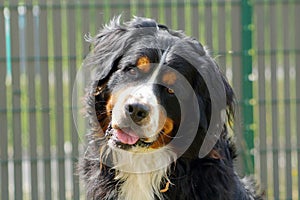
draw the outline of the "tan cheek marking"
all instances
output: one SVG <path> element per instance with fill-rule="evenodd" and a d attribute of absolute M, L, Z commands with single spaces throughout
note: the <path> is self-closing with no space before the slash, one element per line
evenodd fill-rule
<path fill-rule="evenodd" d="M 164 133 L 166 134 L 170 134 L 172 132 L 174 124 L 173 125 L 173 120 L 169 118 L 167 118 L 165 124 L 163 128 Z"/>
<path fill-rule="evenodd" d="M 143 56 L 139 58 L 136 65 L 141 71 L 145 73 L 149 72 L 150 68 L 150 60 L 147 56 Z"/>
<path fill-rule="evenodd" d="M 163 83 L 170 85 L 176 84 L 175 83 L 175 82 L 177 79 L 177 77 L 175 73 L 173 72 L 168 72 L 164 74 L 162 78 Z"/>
<path fill-rule="evenodd" d="M 171 135 L 174 125 L 173 119 L 167 118 L 166 119 L 164 126 L 162 130 L 163 133 L 160 133 L 158 139 L 149 147 L 156 149 L 164 146 L 170 142 L 172 138 L 172 135 Z"/>
<path fill-rule="evenodd" d="M 102 123 L 101 126 L 103 129 L 103 130 L 107 131 L 106 130 L 111 120 L 112 115 L 112 111 L 115 104 L 115 95 L 110 95 L 110 96 L 107 102 L 106 103 L 106 117 L 107 115 L 106 119 L 107 123 L 106 126 L 102 126 Z"/>
<path fill-rule="evenodd" d="M 108 102 L 107 100 L 106 108 L 106 112 L 107 116 L 111 116 L 111 112 L 113 108 L 113 99 L 112 94 L 109 98 Z"/>

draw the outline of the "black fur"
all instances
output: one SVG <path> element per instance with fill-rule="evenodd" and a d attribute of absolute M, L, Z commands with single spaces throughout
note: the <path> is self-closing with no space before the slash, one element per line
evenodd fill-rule
<path fill-rule="evenodd" d="M 171 187 L 163 195 L 164 199 L 177 199 L 184 200 L 197 199 L 201 200 L 218 199 L 234 199 L 238 200 L 263 199 L 261 195 L 256 193 L 251 181 L 245 182 L 240 179 L 234 169 L 233 163 L 236 156 L 235 145 L 228 135 L 226 124 L 213 150 L 217 155 L 208 155 L 203 158 L 198 158 L 199 150 L 210 122 L 211 110 L 211 105 L 208 89 L 200 74 L 190 65 L 194 65 L 193 60 L 198 57 L 197 65 L 215 68 L 219 72 L 217 65 L 206 52 L 201 44 L 194 39 L 186 36 L 181 32 L 170 30 L 165 26 L 157 24 L 154 20 L 142 18 L 136 18 L 129 22 L 123 24 L 119 24 L 119 18 L 115 18 L 109 25 L 104 27 L 96 37 L 88 39 L 94 47 L 91 54 L 85 61 L 85 67 L 97 66 L 100 70 L 96 73 L 97 81 L 93 82 L 88 90 L 86 97 L 86 108 L 90 123 L 91 129 L 87 136 L 89 144 L 85 155 L 80 161 L 80 174 L 86 185 L 87 199 L 108 200 L 118 199 L 118 193 L 122 182 L 114 179 L 116 171 L 105 165 L 99 161 L 99 147 L 107 142 L 104 131 L 109 127 L 110 119 L 106 112 L 106 104 L 112 90 L 121 84 L 125 85 L 130 83 L 124 75 L 127 65 L 133 65 L 132 61 L 143 54 L 147 55 L 153 63 L 159 62 L 160 51 L 171 45 L 175 48 L 170 50 L 170 55 L 175 57 L 168 57 L 168 66 L 178 70 L 189 82 L 196 93 L 201 114 L 198 131 L 196 137 L 188 150 L 172 164 L 168 172 Z M 223 75 L 222 77 L 226 93 L 227 113 L 229 120 L 233 120 L 234 108 L 234 92 Z M 164 93 L 160 85 L 156 91 L 165 105 L 169 115 L 176 122 L 180 123 L 180 118 L 176 119 L 175 101 L 171 101 Z M 165 186 L 167 180 L 163 179 L 161 183 L 161 189 Z M 160 49 L 151 48 L 160 42 Z"/>

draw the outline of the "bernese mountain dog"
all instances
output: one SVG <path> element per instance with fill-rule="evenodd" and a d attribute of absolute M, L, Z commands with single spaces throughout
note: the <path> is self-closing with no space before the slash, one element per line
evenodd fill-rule
<path fill-rule="evenodd" d="M 250 178 L 241 179 L 235 171 L 233 162 L 236 156 L 236 150 L 233 140 L 229 137 L 228 129 L 233 120 L 235 100 L 233 90 L 215 62 L 204 47 L 196 39 L 186 36 L 182 31 L 175 31 L 148 18 L 134 17 L 130 22 L 120 23 L 120 17 L 116 17 L 94 37 L 87 36 L 87 40 L 91 43 L 92 49 L 84 62 L 84 68 L 91 68 L 93 77 L 85 96 L 86 111 L 90 128 L 87 134 L 87 146 L 85 154 L 79 162 L 79 168 L 80 174 L 86 186 L 87 198 L 97 200 L 190 200 L 229 199 L 241 200 L 264 199 Z"/>

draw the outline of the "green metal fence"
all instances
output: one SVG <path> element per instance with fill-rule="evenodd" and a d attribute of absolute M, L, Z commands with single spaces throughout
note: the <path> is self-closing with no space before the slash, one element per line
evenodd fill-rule
<path fill-rule="evenodd" d="M 237 139 L 240 157 L 237 161 L 237 167 L 240 174 L 254 174 L 266 191 L 268 199 L 300 199 L 300 52 L 300 0 L 218 0 L 214 1 L 200 0 L 139 1 L 135 0 L 72 1 L 44 0 L 1 0 L 0 5 L 0 77 L 0 172 L 1 183 L 0 188 L 1 199 L 84 199 L 84 191 L 76 173 L 76 161 L 84 149 L 84 133 L 76 130 L 72 113 L 72 90 L 77 71 L 80 67 L 83 59 L 88 52 L 89 46 L 84 40 L 84 35 L 88 33 L 94 35 L 101 26 L 114 16 L 121 14 L 124 21 L 130 19 L 133 15 L 150 17 L 174 29 L 182 29 L 189 35 L 196 37 L 211 50 L 211 54 L 215 57 L 235 89 L 239 104 L 234 130 L 234 134 Z M 79 113 L 74 119 L 82 122 L 82 117 Z"/>

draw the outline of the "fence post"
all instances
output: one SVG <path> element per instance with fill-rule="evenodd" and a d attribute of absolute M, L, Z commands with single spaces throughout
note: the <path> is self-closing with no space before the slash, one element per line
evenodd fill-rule
<path fill-rule="evenodd" d="M 251 78 L 252 70 L 252 40 L 253 26 L 252 21 L 253 13 L 252 15 L 253 6 L 251 0 L 241 0 L 241 11 L 242 21 L 241 19 L 242 27 L 242 61 L 242 110 L 243 124 L 243 128 L 246 150 L 244 156 L 245 169 L 244 170 L 246 174 L 254 174 L 254 159 L 253 150 L 254 146 L 253 113 L 253 87 Z"/>
<path fill-rule="evenodd" d="M 10 61 L 11 59 L 10 52 L 11 54 L 10 47 L 10 38 L 8 35 L 10 31 L 10 23 L 9 25 L 10 17 L 9 10 L 4 4 L 0 11 L 0 40 L 5 42 L 2 47 L 0 51 L 0 55 L 4 59 L 0 61 L 1 65 L 0 70 L 0 90 L 2 95 L 4 95 L 4 99 L 2 96 L 0 103 L 0 139 L 1 137 L 0 144 L 0 177 L 1 181 L 0 196 L 1 199 L 9 199 L 9 189 L 8 185 L 9 181 L 8 170 L 8 124 L 7 95 L 7 87 L 5 83 L 9 75 L 11 77 L 11 65 Z"/>

